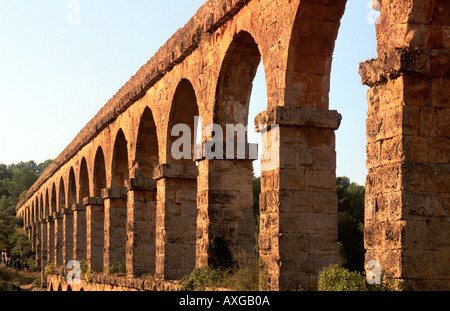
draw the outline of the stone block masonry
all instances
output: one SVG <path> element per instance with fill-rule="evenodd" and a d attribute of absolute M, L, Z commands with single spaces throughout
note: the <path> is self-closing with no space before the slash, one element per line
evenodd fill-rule
<path fill-rule="evenodd" d="M 388 276 L 402 282 L 405 289 L 428 290 L 448 290 L 449 286 L 450 230 L 449 198 L 450 184 L 449 138 L 450 132 L 446 122 L 450 104 L 448 82 L 450 69 L 448 43 L 449 10 L 448 1 L 383 1 L 381 5 L 381 24 L 377 25 L 378 47 L 379 58 L 361 64 L 360 71 L 363 83 L 371 87 L 368 93 L 367 146 L 367 167 L 369 171 L 366 182 L 365 233 L 366 261 L 377 260 L 388 271 Z"/>
<path fill-rule="evenodd" d="M 42 272 L 49 263 L 64 265 L 72 260 L 85 261 L 92 272 L 88 288 L 100 290 L 168 290 L 177 288 L 181 279 L 197 267 L 228 264 L 239 256 L 254 257 L 252 162 L 257 160 L 247 152 L 251 149 L 246 137 L 223 137 L 228 146 L 244 143 L 245 157 L 230 159 L 209 158 L 203 153 L 181 158 L 172 155 L 172 147 L 177 147 L 172 131 L 175 125 L 183 124 L 194 134 L 195 117 L 202 117 L 202 131 L 207 125 L 216 124 L 224 130 L 227 124 L 246 126 L 253 79 L 259 64 L 263 62 L 268 98 L 267 108 L 255 118 L 255 127 L 267 138 L 261 161 L 259 260 L 269 290 L 315 290 L 321 268 L 337 262 L 337 216 L 335 132 L 345 120 L 337 111 L 329 110 L 330 75 L 334 45 L 347 0 L 208 0 L 186 25 L 177 31 L 139 71 L 115 94 L 53 162 L 17 205 L 17 217 L 22 218 Z M 413 290 L 450 290 L 450 158 L 449 50 L 450 8 L 447 0 L 380 0 L 381 17 L 376 27 L 378 57 L 360 64 L 362 83 L 368 86 L 367 143 L 367 169 L 365 219 L 366 261 L 377 260 L 388 277 Z M 55 276 L 42 280 L 56 291 L 62 281 Z M 202 136 L 200 146 L 211 146 L 213 132 Z M 191 134 L 191 151 L 197 143 Z"/>

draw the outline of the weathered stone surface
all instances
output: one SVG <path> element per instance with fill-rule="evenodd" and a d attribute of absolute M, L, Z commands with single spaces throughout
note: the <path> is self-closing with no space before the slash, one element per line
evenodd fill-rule
<path fill-rule="evenodd" d="M 450 235 L 449 217 L 447 206 L 449 184 L 450 180 L 447 135 L 449 131 L 446 114 L 448 105 L 448 88 L 443 91 L 448 81 L 449 64 L 447 39 L 443 39 L 449 20 L 441 15 L 450 8 L 442 1 L 396 1 L 381 1 L 381 22 L 377 27 L 379 57 L 361 64 L 359 71 L 362 77 L 362 83 L 371 87 L 368 93 L 369 108 L 367 122 L 367 165 L 369 172 L 366 181 L 365 230 L 366 262 L 376 259 L 391 278 L 402 280 L 406 289 L 427 289 L 448 288 L 450 281 L 443 270 L 445 254 L 436 261 L 436 252 L 447 250 L 449 246 L 444 242 Z"/>
<path fill-rule="evenodd" d="M 236 134 L 224 132 L 222 145 L 219 133 L 206 133 L 199 144 L 192 135 L 181 158 L 171 154 L 177 137 L 171 135 L 175 125 L 184 123 L 186 132 L 195 132 L 195 116 L 201 116 L 203 130 L 208 124 L 247 124 L 251 88 L 258 64 L 263 61 L 267 89 L 268 107 L 255 118 L 255 126 L 267 139 L 262 158 L 259 249 L 260 264 L 268 274 L 268 290 L 315 289 L 319 269 L 337 261 L 337 216 L 335 131 L 339 128 L 343 116 L 329 108 L 330 78 L 334 45 L 347 0 L 324 1 L 208 0 L 184 27 L 178 30 L 158 51 L 103 107 L 48 168 L 17 205 L 17 216 L 23 218 L 41 269 L 51 262 L 64 264 L 73 259 L 87 261 L 91 268 L 104 274 L 93 274 L 83 289 L 104 290 L 170 290 L 178 288 L 178 281 L 195 267 L 220 263 L 227 259 L 210 243 L 218 240 L 231 258 L 243 253 L 250 257 L 254 255 L 252 165 L 257 146 Z M 377 8 L 382 13 L 376 27 L 378 58 L 361 63 L 359 70 L 363 84 L 369 86 L 366 127 L 368 175 L 366 181 L 365 220 L 366 261 L 377 260 L 389 278 L 404 282 L 408 289 L 449 289 L 450 182 L 449 19 L 448 0 L 382 0 Z M 233 159 L 208 158 L 206 147 L 224 154 L 233 146 Z M 124 267 L 126 276 L 109 275 L 110 269 Z M 50 277 L 42 280 L 57 288 L 59 280 Z M 242 158 L 237 157 L 238 143 L 243 143 Z M 154 275 L 158 280 L 140 279 L 139 275 Z"/>

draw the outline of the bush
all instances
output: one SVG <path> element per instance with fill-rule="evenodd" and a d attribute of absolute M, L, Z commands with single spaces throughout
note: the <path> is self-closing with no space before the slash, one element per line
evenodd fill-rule
<path fill-rule="evenodd" d="M 0 291 L 21 291 L 21 290 L 20 286 L 17 285 L 12 282 L 1 280 L 0 281 Z"/>
<path fill-rule="evenodd" d="M 243 256 L 238 258 L 226 281 L 226 287 L 232 288 L 233 290 L 240 291 L 259 291 L 259 283 L 260 279 L 259 274 L 260 271 L 259 262 L 257 259 L 249 258 Z"/>
<path fill-rule="evenodd" d="M 350 271 L 347 269 L 334 264 L 325 268 L 319 273 L 318 280 L 318 290 L 321 291 L 388 291 L 401 290 L 401 284 L 397 284 L 392 281 L 389 282 L 383 281 L 383 274 L 382 277 L 382 284 L 378 285 L 372 285 L 367 283 L 365 273 L 362 273 L 354 271 Z"/>
<path fill-rule="evenodd" d="M 110 266 L 109 266 L 108 270 L 110 274 L 121 275 L 125 275 L 126 273 L 126 265 L 123 263 L 116 263 L 118 264 L 113 264 Z M 83 269 L 83 266 L 82 268 L 82 272 L 85 273 L 87 272 L 87 269 Z"/>
<path fill-rule="evenodd" d="M 337 265 L 331 265 L 324 269 L 319 273 L 318 284 L 318 291 L 362 291 L 367 290 L 365 277 L 357 272 L 352 272 L 348 270 Z"/>
<path fill-rule="evenodd" d="M 229 272 L 227 270 L 229 269 L 219 268 L 214 268 L 210 266 L 204 266 L 206 267 L 196 268 L 187 276 L 182 280 L 182 285 L 180 289 L 182 291 L 204 291 L 208 287 L 214 288 L 221 287 Z"/>
<path fill-rule="evenodd" d="M 41 281 L 41 279 L 40 278 L 36 278 L 32 283 L 32 287 L 35 288 L 40 288 L 42 286 Z"/>
<path fill-rule="evenodd" d="M 260 275 L 260 270 L 258 258 L 248 258 L 244 256 L 237 256 L 236 260 L 231 268 L 223 267 L 216 267 L 212 265 L 194 269 L 191 273 L 182 280 L 181 291 L 203 291 L 208 288 L 215 289 L 220 287 L 238 291 L 258 291 L 260 286 L 260 281 L 262 286 L 265 286 L 264 274 L 265 270 L 262 271 L 262 278 Z"/>

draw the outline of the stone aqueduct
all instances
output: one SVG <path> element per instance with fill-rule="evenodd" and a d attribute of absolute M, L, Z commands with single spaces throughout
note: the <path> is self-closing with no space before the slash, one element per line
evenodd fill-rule
<path fill-rule="evenodd" d="M 174 160 L 170 151 L 175 138 L 170 133 L 174 124 L 183 123 L 193 128 L 194 116 L 201 116 L 204 124 L 246 124 L 252 81 L 259 63 L 263 62 L 268 98 L 267 109 L 255 119 L 255 124 L 265 124 L 269 136 L 275 124 L 279 125 L 279 146 L 268 146 L 279 158 L 279 167 L 261 172 L 259 263 L 268 273 L 270 290 L 313 289 L 319 269 L 337 261 L 337 217 L 335 133 L 342 118 L 336 111 L 330 111 L 328 98 L 333 48 L 347 0 L 208 0 L 198 11 L 108 102 L 48 168 L 17 206 L 17 216 L 22 218 L 42 269 L 50 263 L 63 266 L 70 260 L 86 260 L 90 269 L 104 275 L 112 265 L 125 264 L 128 280 L 150 273 L 160 280 L 179 280 L 193 269 L 220 260 L 221 256 L 209 241 L 218 237 L 233 255 L 244 253 L 250 256 L 254 253 L 252 206 L 252 159 L 222 159 Z M 380 0 L 380 21 L 376 25 L 378 58 L 360 64 L 362 82 L 368 86 L 367 149 L 367 168 L 365 222 L 366 261 L 377 260 L 389 277 L 403 281 L 407 289 L 450 289 L 450 84 L 449 80 L 450 2 L 446 0 Z"/>

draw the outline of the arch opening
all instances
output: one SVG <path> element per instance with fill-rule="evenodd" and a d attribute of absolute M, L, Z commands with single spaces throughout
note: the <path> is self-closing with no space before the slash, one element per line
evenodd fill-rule
<path fill-rule="evenodd" d="M 74 259 L 73 247 L 74 233 L 74 216 L 73 208 L 76 207 L 77 202 L 76 197 L 77 190 L 75 174 L 73 167 L 71 167 L 69 173 L 67 184 L 67 210 L 63 217 L 63 252 L 63 256 L 64 264 Z"/>
<path fill-rule="evenodd" d="M 198 170 L 195 160 L 196 124 L 199 113 L 195 91 L 189 79 L 182 79 L 178 84 L 173 97 L 169 117 L 167 132 L 167 162 L 179 166 L 184 173 L 171 177 L 165 177 L 158 180 L 158 191 L 163 191 L 166 199 L 163 206 L 165 214 L 163 227 L 165 231 L 157 233 L 167 237 L 167 242 L 160 246 L 159 257 L 166 256 L 164 265 L 159 272 L 166 279 L 181 279 L 195 268 L 196 256 L 197 184 Z"/>
<path fill-rule="evenodd" d="M 254 258 L 258 256 L 258 222 L 259 206 L 255 206 L 254 197 L 259 197 L 258 189 L 255 193 L 253 187 L 254 181 L 253 161 L 256 160 L 254 145 L 249 144 L 248 127 L 253 131 L 254 127 L 248 125 L 250 114 L 250 102 L 254 80 L 259 67 L 263 69 L 262 58 L 258 45 L 250 33 L 242 31 L 236 34 L 225 55 L 222 65 L 217 85 L 214 110 L 214 123 L 219 125 L 222 129 L 225 144 L 224 149 L 227 156 L 222 160 L 216 159 L 210 161 L 208 168 L 209 172 L 210 192 L 224 200 L 211 200 L 208 207 L 208 214 L 217 216 L 219 212 L 229 216 L 219 219 L 213 219 L 214 225 L 210 225 L 207 238 L 216 240 L 216 247 L 209 245 L 209 264 L 223 266 L 231 265 L 238 257 Z M 252 116 L 258 108 L 266 109 L 266 102 L 262 108 L 258 103 L 252 109 Z M 199 163 L 199 170 L 203 168 L 203 164 Z M 228 158 L 232 154 L 232 159 Z"/>
<path fill-rule="evenodd" d="M 55 225 L 55 257 L 57 265 L 63 264 L 63 246 L 64 224 L 64 219 L 63 215 L 67 212 L 66 201 L 66 194 L 63 177 L 61 177 L 59 182 L 58 199 L 58 203 L 56 207 L 56 211 L 55 216 L 56 214 Z"/>
<path fill-rule="evenodd" d="M 111 186 L 110 193 L 104 198 L 105 228 L 105 235 L 103 259 L 103 271 L 106 273 L 113 271 L 124 273 L 126 268 L 127 222 L 127 189 L 129 177 L 128 146 L 128 142 L 125 137 L 124 133 L 121 128 L 117 133 L 114 145 L 113 152 L 111 170 Z"/>
<path fill-rule="evenodd" d="M 78 200 L 75 210 L 74 208 L 73 225 L 74 223 L 73 232 L 74 236 L 73 241 L 73 248 L 74 256 L 76 260 L 86 260 L 87 248 L 87 236 L 86 213 L 86 208 L 84 204 L 84 199 L 89 197 L 90 190 L 89 189 L 89 175 L 87 163 L 86 159 L 83 157 L 81 161 L 79 174 L 78 195 Z"/>
<path fill-rule="evenodd" d="M 136 146 L 135 160 L 132 173 L 134 180 L 130 186 L 128 197 L 129 206 L 128 211 L 128 227 L 133 229 L 127 231 L 127 275 L 138 276 L 144 274 L 155 274 L 156 242 L 156 198 L 157 194 L 156 183 L 153 179 L 153 172 L 159 163 L 159 153 L 157 131 L 152 111 L 146 106 L 140 117 Z"/>
<path fill-rule="evenodd" d="M 103 200 L 102 195 L 102 190 L 106 188 L 106 171 L 104 155 L 101 147 L 98 147 L 96 153 L 94 161 L 93 178 L 93 200 L 96 202 L 90 202 L 86 209 L 87 233 L 88 237 L 87 246 L 87 259 L 89 267 L 92 271 L 101 272 L 103 271 L 103 259 L 104 237 L 104 217 L 105 217 Z"/>

